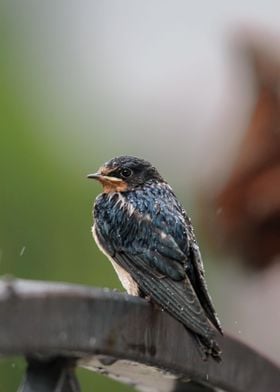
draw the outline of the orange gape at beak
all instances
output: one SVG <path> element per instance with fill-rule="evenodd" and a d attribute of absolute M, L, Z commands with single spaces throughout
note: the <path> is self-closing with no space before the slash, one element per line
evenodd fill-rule
<path fill-rule="evenodd" d="M 96 180 L 100 182 L 102 184 L 104 193 L 117 192 L 122 192 L 127 190 L 127 185 L 125 181 L 119 178 L 115 177 L 113 177 L 102 174 L 102 172 L 98 172 L 96 173 L 87 175 L 87 178 Z"/>

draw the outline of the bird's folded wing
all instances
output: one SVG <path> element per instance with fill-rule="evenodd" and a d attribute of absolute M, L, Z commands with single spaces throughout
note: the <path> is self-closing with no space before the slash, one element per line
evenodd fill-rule
<path fill-rule="evenodd" d="M 194 242 L 190 244 L 190 260 L 192 264 L 193 268 L 192 269 L 193 273 L 189 275 L 190 280 L 195 291 L 209 319 L 221 334 L 223 334 L 222 328 L 219 320 L 213 305 L 212 300 L 208 291 L 204 275 L 204 270 L 201 257 L 200 251 L 198 246 Z"/>
<path fill-rule="evenodd" d="M 214 334 L 212 329 L 209 324 L 203 309 L 193 289 L 187 276 L 182 281 L 175 281 L 167 276 L 158 276 L 158 270 L 151 267 L 141 255 L 132 255 L 123 251 L 114 253 L 113 259 L 122 267 L 131 274 L 132 277 L 137 283 L 143 292 L 170 314 L 188 328 L 194 332 L 208 338 L 212 338 Z"/>

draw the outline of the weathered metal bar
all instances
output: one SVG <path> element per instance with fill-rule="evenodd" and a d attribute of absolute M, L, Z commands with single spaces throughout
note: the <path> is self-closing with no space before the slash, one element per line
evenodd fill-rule
<path fill-rule="evenodd" d="M 206 362 L 202 361 L 192 338 L 182 325 L 167 314 L 153 307 L 142 299 L 115 292 L 76 285 L 18 280 L 1 280 L 0 285 L 0 355 L 31 355 L 75 357 L 79 359 L 78 365 L 95 370 L 139 387 L 148 386 L 162 392 L 166 391 L 179 390 L 183 383 L 189 382 L 190 389 L 199 386 L 199 390 L 204 391 L 216 388 L 234 392 L 262 392 L 266 390 L 272 392 L 279 391 L 280 379 L 280 369 L 270 361 L 241 342 L 228 336 L 217 338 L 223 350 L 223 362 L 219 364 L 212 360 Z"/>

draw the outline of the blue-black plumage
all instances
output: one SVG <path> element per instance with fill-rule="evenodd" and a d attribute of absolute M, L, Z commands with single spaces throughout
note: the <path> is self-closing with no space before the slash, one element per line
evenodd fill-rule
<path fill-rule="evenodd" d="M 206 359 L 210 355 L 217 360 L 221 360 L 221 351 L 215 339 L 215 332 L 213 326 L 222 333 L 221 326 L 215 311 L 205 282 L 203 265 L 191 222 L 171 188 L 154 167 L 147 161 L 132 156 L 122 156 L 113 159 L 100 168 L 98 172 L 87 177 L 99 180 L 103 186 L 103 193 L 97 197 L 94 207 L 94 216 L 93 235 L 98 245 L 111 261 L 125 289 L 131 294 L 146 297 L 167 311 L 193 333 L 203 351 L 203 355 Z"/>

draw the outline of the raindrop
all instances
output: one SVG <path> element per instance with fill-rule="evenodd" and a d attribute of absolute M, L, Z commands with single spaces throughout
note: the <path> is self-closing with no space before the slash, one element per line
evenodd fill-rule
<path fill-rule="evenodd" d="M 25 252 L 26 246 L 23 246 L 20 252 L 20 256 L 23 256 L 24 252 Z"/>

